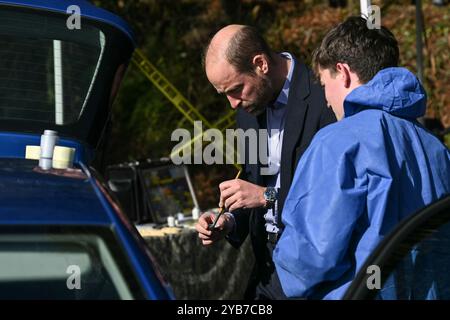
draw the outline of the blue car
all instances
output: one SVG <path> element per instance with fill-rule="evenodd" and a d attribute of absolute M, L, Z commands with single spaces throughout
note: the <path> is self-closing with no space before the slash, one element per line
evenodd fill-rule
<path fill-rule="evenodd" d="M 162 277 L 145 244 L 134 226 L 120 209 L 91 165 L 99 145 L 106 139 L 105 130 L 109 122 L 111 105 L 135 46 L 133 35 L 128 25 L 118 17 L 85 1 L 73 0 L 22 0 L 8 1 L 0 0 L 0 299 L 173 299 L 172 290 Z M 74 149 L 73 167 L 44 169 L 27 151 L 40 146 L 42 133 L 46 130 L 56 131 L 59 138 L 56 146 Z"/>

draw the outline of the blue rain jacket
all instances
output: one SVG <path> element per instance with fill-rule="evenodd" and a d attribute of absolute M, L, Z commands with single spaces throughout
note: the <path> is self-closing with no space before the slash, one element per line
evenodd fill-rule
<path fill-rule="evenodd" d="M 289 297 L 303 297 L 317 299 L 340 299 L 367 258 L 379 242 L 404 218 L 445 195 L 450 193 L 450 152 L 444 145 L 417 122 L 416 118 L 424 115 L 426 106 L 426 94 L 416 77 L 405 68 L 388 68 L 379 72 L 370 82 L 353 90 L 344 101 L 345 119 L 319 130 L 298 164 L 288 196 L 282 212 L 282 218 L 285 228 L 274 252 L 274 261 L 285 294 Z"/>

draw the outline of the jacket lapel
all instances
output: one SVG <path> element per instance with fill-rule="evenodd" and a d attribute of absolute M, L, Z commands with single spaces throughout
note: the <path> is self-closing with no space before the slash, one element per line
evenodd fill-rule
<path fill-rule="evenodd" d="M 252 146 L 249 145 L 248 141 L 244 141 L 244 145 L 246 158 L 245 157 L 246 165 L 246 170 L 247 176 L 251 175 L 251 182 L 262 186 L 263 180 L 260 174 L 261 162 L 259 149 L 260 143 L 266 143 L 268 142 L 259 142 L 259 129 L 266 129 L 266 113 L 264 112 L 259 116 L 257 117 L 248 113 L 242 109 L 238 109 L 238 116 L 239 127 L 245 131 L 249 129 L 256 130 L 257 138 L 258 139 L 257 146 L 258 158 L 257 164 L 248 164 L 249 157 L 249 153 Z"/>
<path fill-rule="evenodd" d="M 281 185 L 284 186 L 290 185 L 294 169 L 296 165 L 295 160 L 295 148 L 299 142 L 303 130 L 305 118 L 308 106 L 305 100 L 310 93 L 310 87 L 308 70 L 304 64 L 297 60 L 296 60 L 289 92 L 289 96 L 287 105 L 285 126 L 283 140 L 280 172 L 281 178 Z"/>

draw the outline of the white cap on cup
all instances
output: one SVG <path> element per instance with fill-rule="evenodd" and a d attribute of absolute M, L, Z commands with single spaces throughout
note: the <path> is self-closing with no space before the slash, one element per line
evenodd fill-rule
<path fill-rule="evenodd" d="M 39 165 L 42 169 L 47 170 L 52 168 L 52 160 L 54 149 L 55 146 L 58 140 L 57 132 L 52 130 L 45 130 L 43 135 L 41 135 L 40 146 L 40 152 Z"/>
<path fill-rule="evenodd" d="M 174 227 L 175 225 L 175 217 L 171 216 L 167 217 L 167 223 L 169 227 Z"/>
<path fill-rule="evenodd" d="M 198 220 L 200 215 L 200 209 L 198 207 L 194 207 L 192 210 L 192 217 L 194 220 Z"/>

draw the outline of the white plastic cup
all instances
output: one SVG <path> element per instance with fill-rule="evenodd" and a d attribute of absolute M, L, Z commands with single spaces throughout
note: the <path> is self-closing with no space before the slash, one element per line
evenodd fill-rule
<path fill-rule="evenodd" d="M 167 221 L 168 227 L 174 227 L 175 225 L 175 217 L 171 216 L 169 216 L 168 218 L 167 216 Z"/>
<path fill-rule="evenodd" d="M 177 213 L 177 220 L 181 223 L 184 219 L 184 214 L 182 213 Z"/>
<path fill-rule="evenodd" d="M 198 220 L 200 215 L 200 209 L 198 207 L 194 207 L 192 210 L 192 217 L 194 220 Z"/>
<path fill-rule="evenodd" d="M 42 136 L 41 134 L 40 148 L 40 152 L 39 165 L 42 169 L 47 170 L 51 169 L 52 167 L 52 160 L 53 156 L 54 148 L 58 140 L 57 132 L 52 130 L 45 130 L 43 134 Z"/>

